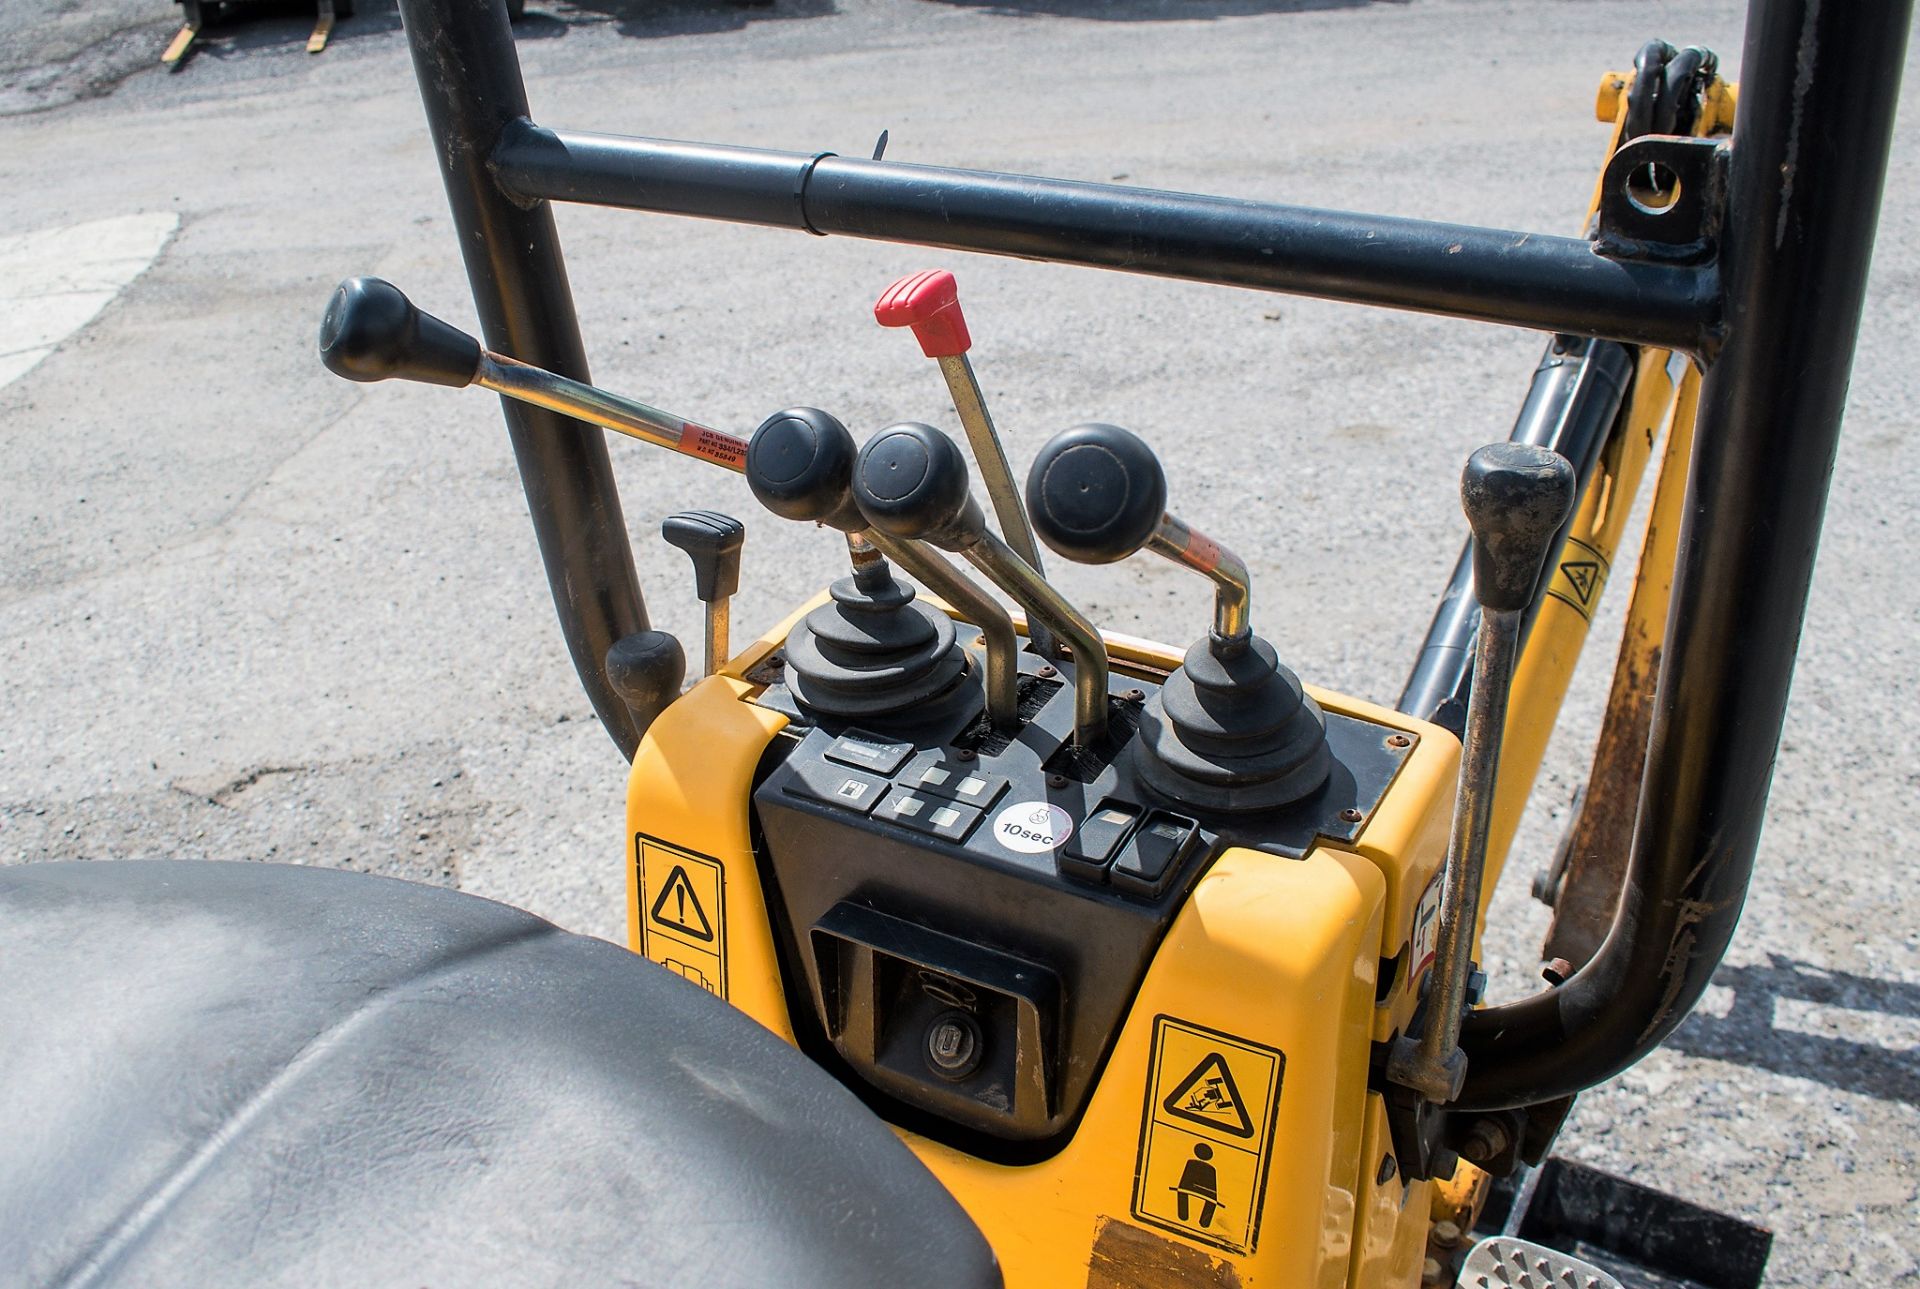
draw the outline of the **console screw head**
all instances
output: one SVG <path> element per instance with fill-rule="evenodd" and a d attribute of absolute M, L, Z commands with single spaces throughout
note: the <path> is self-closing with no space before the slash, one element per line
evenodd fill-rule
<path fill-rule="evenodd" d="M 1037 669 L 1036 674 L 1042 678 L 1051 678 L 1057 675 L 1056 668 L 1051 665 L 1043 665 Z"/>
<path fill-rule="evenodd" d="M 925 1038 L 925 1057 L 930 1070 L 938 1077 L 953 1081 L 961 1080 L 973 1073 L 980 1063 L 983 1047 L 982 1037 L 977 1021 L 963 1012 L 954 1010 L 940 1013 L 928 1026 Z"/>
<path fill-rule="evenodd" d="M 1363 812 L 1350 806 L 1340 812 L 1339 817 L 1342 821 L 1349 823 L 1360 823 L 1364 817 Z"/>

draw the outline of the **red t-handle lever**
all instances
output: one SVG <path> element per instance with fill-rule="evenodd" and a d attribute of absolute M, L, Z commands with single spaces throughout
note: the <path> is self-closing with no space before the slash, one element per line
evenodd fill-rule
<path fill-rule="evenodd" d="M 940 358 L 965 354 L 971 346 L 971 338 L 958 300 L 956 280 L 950 272 L 943 270 L 926 270 L 898 280 L 883 292 L 875 306 L 875 317 L 883 327 L 912 327 L 926 357 Z"/>

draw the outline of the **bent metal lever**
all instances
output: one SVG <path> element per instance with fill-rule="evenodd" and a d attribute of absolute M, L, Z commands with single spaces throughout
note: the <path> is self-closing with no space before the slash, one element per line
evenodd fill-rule
<path fill-rule="evenodd" d="M 1103 639 L 1087 620 L 986 525 L 981 509 L 970 493 L 965 459 L 953 441 L 932 426 L 912 422 L 893 425 L 871 438 L 858 454 L 853 485 L 854 497 L 870 526 L 894 537 L 922 540 L 964 556 L 1026 609 L 1029 616 L 1050 626 L 1071 648 L 1075 665 L 1075 744 L 1083 748 L 1093 747 L 1106 733 L 1108 710 L 1108 660 Z"/>

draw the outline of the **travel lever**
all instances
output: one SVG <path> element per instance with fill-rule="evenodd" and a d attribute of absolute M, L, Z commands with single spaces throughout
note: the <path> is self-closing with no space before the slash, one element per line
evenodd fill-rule
<path fill-rule="evenodd" d="M 854 473 L 853 495 L 871 527 L 893 537 L 921 540 L 964 556 L 1026 609 L 1030 619 L 1048 624 L 1071 648 L 1075 665 L 1075 743 L 1082 748 L 1093 746 L 1107 731 L 1108 661 L 1103 641 L 1090 623 L 1013 550 L 987 528 L 980 507 L 970 494 L 966 460 L 952 441 L 931 425 L 904 422 L 879 432 L 860 449 Z"/>
<path fill-rule="evenodd" d="M 1457 1097 L 1465 1075 L 1465 1058 L 1457 1043 L 1467 1007 L 1471 958 L 1502 737 L 1523 620 L 1552 541 L 1570 513 L 1575 499 L 1575 472 L 1567 459 L 1545 447 L 1509 442 L 1481 447 L 1468 461 L 1461 483 L 1462 505 L 1473 534 L 1474 588 L 1481 611 L 1454 815 L 1447 856 L 1435 958 L 1425 997 L 1425 1024 L 1417 1039 L 1403 1034 L 1390 1046 L 1387 1078 L 1441 1104 Z"/>

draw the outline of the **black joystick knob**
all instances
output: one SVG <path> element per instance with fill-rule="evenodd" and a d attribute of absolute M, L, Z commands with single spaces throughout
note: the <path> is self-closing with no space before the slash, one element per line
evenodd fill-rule
<path fill-rule="evenodd" d="M 767 418 L 753 433 L 746 452 L 745 473 L 751 491 L 766 508 L 782 518 L 802 522 L 817 522 L 844 532 L 858 532 L 867 526 L 852 495 L 851 484 L 857 450 L 851 435 L 843 423 L 822 409 L 796 406 Z"/>
<path fill-rule="evenodd" d="M 1529 604 L 1552 538 L 1572 511 L 1576 481 L 1570 462 L 1550 448 L 1504 441 L 1481 448 L 1471 455 L 1462 476 L 1462 505 L 1474 536 L 1475 595 L 1484 610 L 1499 612 L 1522 610 Z"/>
<path fill-rule="evenodd" d="M 1026 500 L 1034 528 L 1046 545 L 1064 557 L 1077 563 L 1098 564 L 1117 562 L 1141 550 L 1159 528 L 1166 512 L 1167 486 L 1164 470 L 1150 447 L 1134 433 L 1112 424 L 1086 424 L 1057 435 L 1042 448 L 1027 475 Z"/>
<path fill-rule="evenodd" d="M 950 550 L 971 546 L 985 531 L 983 514 L 970 492 L 966 460 L 956 445 L 933 426 L 908 421 L 879 432 L 860 449 L 853 474 L 853 493 L 868 522 L 891 536 L 927 541 Z"/>
<path fill-rule="evenodd" d="M 330 372 L 361 383 L 397 378 L 462 388 L 474 383 L 482 357 L 482 347 L 474 337 L 416 307 L 398 288 L 380 278 L 356 277 L 341 283 L 330 299 L 319 334 L 319 355 Z"/>

